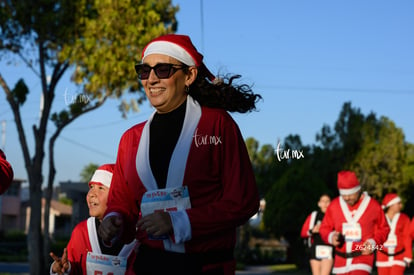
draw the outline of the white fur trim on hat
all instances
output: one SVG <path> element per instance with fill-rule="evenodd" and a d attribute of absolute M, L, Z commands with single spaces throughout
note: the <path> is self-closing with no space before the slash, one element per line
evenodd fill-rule
<path fill-rule="evenodd" d="M 386 204 L 386 207 L 389 207 L 394 204 L 401 202 L 401 201 L 400 197 L 396 197 L 390 201 Z"/>
<path fill-rule="evenodd" d="M 151 43 L 150 43 L 145 50 L 142 60 L 143 61 L 148 55 L 153 54 L 162 54 L 170 56 L 178 60 L 188 66 L 192 66 L 196 65 L 194 60 L 191 56 L 185 49 L 174 43 L 166 41 L 155 41 Z"/>
<path fill-rule="evenodd" d="M 342 195 L 350 195 L 355 193 L 361 189 L 361 186 L 359 185 L 357 186 L 352 188 L 346 189 L 339 189 L 339 194 Z"/>
<path fill-rule="evenodd" d="M 109 188 L 111 183 L 112 177 L 113 174 L 111 172 L 103 170 L 96 170 L 92 177 L 90 181 L 90 185 L 92 183 L 100 183 L 105 186 Z"/>

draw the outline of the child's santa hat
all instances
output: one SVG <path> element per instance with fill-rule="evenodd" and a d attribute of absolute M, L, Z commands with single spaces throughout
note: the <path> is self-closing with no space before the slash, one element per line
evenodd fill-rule
<path fill-rule="evenodd" d="M 391 206 L 392 205 L 401 202 L 401 200 L 399 196 L 397 194 L 393 193 L 390 193 L 386 194 L 382 202 L 382 208 L 384 209 Z"/>
<path fill-rule="evenodd" d="M 348 195 L 353 194 L 360 190 L 362 188 L 361 187 L 357 178 L 354 172 L 348 171 L 340 171 L 338 174 L 337 184 L 340 195 Z"/>
<path fill-rule="evenodd" d="M 204 76 L 208 78 L 212 83 L 215 79 L 215 76 L 210 72 L 203 62 L 203 55 L 199 53 L 195 47 L 192 43 L 190 38 L 186 35 L 172 34 L 167 34 L 154 39 L 143 49 L 142 56 L 142 62 L 149 54 L 162 54 L 170 56 L 176 59 L 184 64 L 188 66 L 195 66 L 199 69 L 199 73 Z"/>
<path fill-rule="evenodd" d="M 115 165 L 113 164 L 105 164 L 98 167 L 98 168 L 94 173 L 89 183 L 89 186 L 93 184 L 105 186 L 109 188 L 111 183 L 113 173 Z"/>

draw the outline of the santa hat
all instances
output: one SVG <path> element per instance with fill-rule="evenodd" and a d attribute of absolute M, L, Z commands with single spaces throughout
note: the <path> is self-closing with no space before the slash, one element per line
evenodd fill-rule
<path fill-rule="evenodd" d="M 6 160 L 6 157 L 3 151 L 0 149 L 0 158 L 2 158 Z"/>
<path fill-rule="evenodd" d="M 391 206 L 392 205 L 401 202 L 401 200 L 399 196 L 397 194 L 393 193 L 390 193 L 386 194 L 382 202 L 382 208 L 384 209 Z"/>
<path fill-rule="evenodd" d="M 154 39 L 143 49 L 142 56 L 142 61 L 146 57 L 151 54 L 162 54 L 170 56 L 178 60 L 184 64 L 188 66 L 196 66 L 199 70 L 200 74 L 204 75 L 206 77 L 211 81 L 215 81 L 215 76 L 209 71 L 203 62 L 203 55 L 199 53 L 195 47 L 192 43 L 190 38 L 186 35 L 170 34 L 166 34 Z"/>
<path fill-rule="evenodd" d="M 360 190 L 362 188 L 361 187 L 357 178 L 354 172 L 348 171 L 340 171 L 338 174 L 337 184 L 340 195 L 348 195 L 353 194 Z"/>
<path fill-rule="evenodd" d="M 105 164 L 98 167 L 98 168 L 94 173 L 89 183 L 89 186 L 93 184 L 105 186 L 109 188 L 111 183 L 113 173 L 115 165 L 113 164 Z"/>

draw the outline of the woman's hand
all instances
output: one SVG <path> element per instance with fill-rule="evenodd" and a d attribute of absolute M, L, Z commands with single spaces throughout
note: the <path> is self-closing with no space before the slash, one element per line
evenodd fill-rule
<path fill-rule="evenodd" d="M 158 211 L 160 212 L 155 212 L 146 216 L 141 218 L 137 223 L 137 228 L 138 228 L 143 231 L 146 231 L 148 235 L 149 234 L 156 237 L 163 235 L 169 234 L 173 230 L 170 216 L 168 212 L 164 212 Z"/>

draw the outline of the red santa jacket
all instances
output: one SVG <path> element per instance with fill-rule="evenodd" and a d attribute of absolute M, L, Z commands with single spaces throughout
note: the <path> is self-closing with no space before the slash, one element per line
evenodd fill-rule
<path fill-rule="evenodd" d="M 312 213 L 308 215 L 303 225 L 302 224 L 301 234 L 301 238 L 306 238 L 308 239 L 308 243 L 306 244 L 310 247 L 311 246 L 313 242 L 312 237 L 312 232 L 311 232 L 316 223 L 316 221 L 317 211 L 313 211 Z"/>
<path fill-rule="evenodd" d="M 178 227 L 174 227 L 174 237 L 166 240 L 150 240 L 145 232 L 138 231 L 136 236 L 141 243 L 151 247 L 184 253 L 189 252 L 201 252 L 227 250 L 234 250 L 236 238 L 236 228 L 249 220 L 259 209 L 259 196 L 251 164 L 243 138 L 237 125 L 228 113 L 224 110 L 201 107 L 192 98 L 188 96 L 184 122 L 182 131 L 172 155 L 169 168 L 166 187 L 187 186 L 192 207 L 184 211 L 183 216 L 188 217 L 180 220 L 188 221 L 191 234 L 184 233 Z M 136 235 L 135 226 L 138 219 L 142 197 L 147 190 L 157 190 L 157 185 L 149 163 L 149 127 L 152 116 L 148 121 L 137 125 L 126 131 L 121 138 L 118 150 L 117 160 L 109 194 L 107 214 L 112 213 L 119 213 L 123 216 L 125 223 L 122 239 L 129 240 Z"/>
<path fill-rule="evenodd" d="M 410 234 L 410 219 L 405 213 L 399 213 L 394 216 L 392 220 L 386 219 L 390 227 L 390 232 L 387 240 L 381 248 L 377 252 L 377 256 L 376 265 L 379 267 L 389 267 L 395 265 L 399 265 L 405 267 L 407 262 L 411 262 L 412 258 L 412 240 Z"/>
<path fill-rule="evenodd" d="M 371 273 L 374 259 L 374 253 L 367 255 L 362 255 L 351 257 L 351 253 L 357 252 L 364 248 L 364 243 L 369 239 L 372 243 L 370 249 L 374 250 L 381 248 L 388 235 L 390 229 L 388 225 L 383 211 L 379 203 L 364 192 L 361 196 L 360 200 L 352 207 L 348 206 L 341 196 L 334 199 L 328 207 L 320 228 L 320 235 L 325 242 L 332 244 L 332 237 L 335 232 L 343 232 L 343 228 L 344 224 L 350 224 L 358 223 L 361 229 L 361 239 L 358 241 L 347 241 L 340 247 L 335 248 L 336 251 L 334 264 L 333 273 L 344 273 L 356 270 L 364 270 Z M 348 258 L 340 256 L 338 254 L 347 254 Z"/>
<path fill-rule="evenodd" d="M 0 150 L 0 195 L 4 193 L 10 186 L 12 182 L 13 178 L 14 175 L 13 170 L 9 162 L 7 161 L 5 156 L 2 150 Z"/>
<path fill-rule="evenodd" d="M 102 254 L 99 245 L 98 240 L 99 236 L 97 235 L 95 221 L 95 217 L 91 217 L 86 220 L 79 223 L 74 229 L 67 247 L 68 260 L 69 260 L 71 265 L 70 274 L 72 275 L 83 274 L 87 274 L 86 264 L 86 260 L 88 252 L 94 252 L 92 253 Z M 136 243 L 135 241 L 127 245 L 124 245 L 118 256 L 122 256 L 128 258 L 127 270 L 126 274 L 135 274 L 133 271 L 133 265 L 135 258 L 135 251 Z"/>
<path fill-rule="evenodd" d="M 413 217 L 410 223 L 410 235 L 412 240 L 414 240 L 414 217 Z"/>

